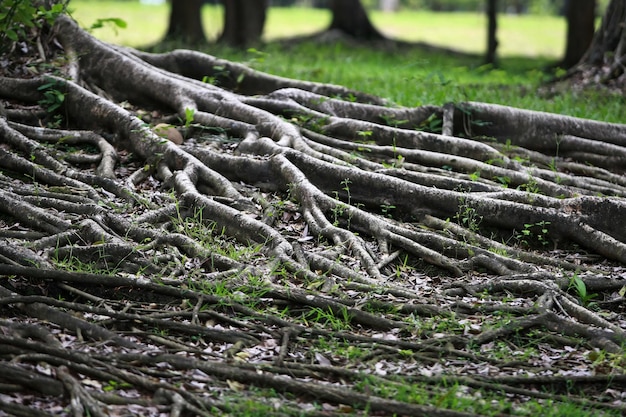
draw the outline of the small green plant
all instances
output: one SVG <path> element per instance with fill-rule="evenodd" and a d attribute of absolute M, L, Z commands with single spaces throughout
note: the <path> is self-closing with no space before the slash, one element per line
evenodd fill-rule
<path fill-rule="evenodd" d="M 570 280 L 568 288 L 570 290 L 575 290 L 576 294 L 582 305 L 586 307 L 590 305 L 592 300 L 599 295 L 595 293 L 589 295 L 585 282 L 579 277 L 578 273 L 574 273 Z"/>
<path fill-rule="evenodd" d="M 394 115 L 386 115 L 384 114 L 379 116 L 385 123 L 387 125 L 392 127 L 396 127 L 400 126 L 409 122 L 409 120 L 404 119 L 400 120 L 396 119 Z"/>
<path fill-rule="evenodd" d="M 503 248 L 489 247 L 488 250 L 489 251 L 496 254 L 504 257 L 508 257 L 509 255 L 506 249 Z"/>
<path fill-rule="evenodd" d="M 597 349 L 591 351 L 587 354 L 588 359 L 592 361 L 592 365 L 595 371 L 599 374 L 617 373 L 618 372 L 623 373 L 626 369 L 626 357 L 620 353 L 611 353 L 604 350 Z"/>
<path fill-rule="evenodd" d="M 127 26 L 127 22 L 120 18 L 110 17 L 112 18 L 99 18 L 90 26 L 89 31 L 102 28 L 106 26 L 111 27 L 114 31 L 117 35 L 117 28 L 125 29 Z"/>
<path fill-rule="evenodd" d="M 328 117 L 320 117 L 304 114 L 298 114 L 300 113 L 294 115 L 288 120 L 295 124 L 306 128 L 312 131 L 320 133 L 322 132 L 324 127 L 328 122 Z"/>
<path fill-rule="evenodd" d="M 245 245 L 227 237 L 225 228 L 218 228 L 217 223 L 206 219 L 203 215 L 203 208 L 196 208 L 193 213 L 183 213 L 177 205 L 177 210 L 176 215 L 171 218 L 171 224 L 172 232 L 179 233 L 199 242 L 207 249 L 228 257 L 235 260 L 242 260 L 254 255 L 262 249 L 263 245 L 261 243 Z"/>
<path fill-rule="evenodd" d="M 103 391 L 108 392 L 115 391 L 121 389 L 133 388 L 132 387 L 132 385 L 126 382 L 119 382 L 115 380 L 109 380 L 108 382 L 103 385 Z"/>
<path fill-rule="evenodd" d="M 246 51 L 252 56 L 247 62 L 247 65 L 252 66 L 256 63 L 261 64 L 265 62 L 265 61 L 269 56 L 269 54 L 265 52 L 258 50 L 254 48 L 250 48 Z"/>
<path fill-rule="evenodd" d="M 551 171 L 556 172 L 558 171 L 558 162 L 556 157 L 554 158 L 552 158 L 548 163 L 548 167 Z"/>
<path fill-rule="evenodd" d="M 555 181 L 558 185 L 562 182 L 562 178 L 559 174 L 558 170 L 559 150 L 560 148 L 561 138 L 556 139 L 556 150 L 555 157 L 551 159 L 549 163 L 548 164 L 548 168 L 555 173 Z"/>
<path fill-rule="evenodd" d="M 39 104 L 46 108 L 49 113 L 55 112 L 63 103 L 65 99 L 65 94 L 59 90 L 61 83 L 60 81 L 52 79 L 51 78 L 48 82 L 42 85 L 38 89 L 39 91 L 43 91 L 44 97 L 43 99 L 39 101 Z"/>
<path fill-rule="evenodd" d="M 44 6 L 34 7 L 32 0 L 0 0 L 0 53 L 6 52 L 12 48 L 12 42 L 25 41 L 30 43 L 29 35 L 29 31 L 35 28 L 39 29 L 45 24 L 52 24 L 57 17 L 65 12 L 68 1 L 61 1 L 52 5 L 48 10 Z"/>
<path fill-rule="evenodd" d="M 56 249 L 52 257 L 52 262 L 60 269 L 68 271 L 79 272 L 94 273 L 98 274 L 115 275 L 121 271 L 120 267 L 125 260 L 120 261 L 114 265 L 110 265 L 108 262 L 108 255 L 103 251 L 99 251 L 98 256 L 99 257 L 98 261 L 85 262 L 70 253 L 68 254 L 60 254 Z"/>
<path fill-rule="evenodd" d="M 343 97 L 342 96 L 343 100 L 351 102 L 357 102 L 357 98 L 351 93 L 349 93 L 349 94 Z"/>
<path fill-rule="evenodd" d="M 511 178 L 507 176 L 496 176 L 492 178 L 500 183 L 501 183 L 504 188 L 508 188 L 509 185 L 511 181 Z"/>
<path fill-rule="evenodd" d="M 331 210 L 331 211 L 333 215 L 333 226 L 337 227 L 339 224 L 339 220 L 342 216 L 343 218 L 344 213 L 348 206 L 341 202 L 338 202 Z M 338 194 L 339 193 L 335 192 L 335 198 L 338 199 Z"/>
<path fill-rule="evenodd" d="M 399 169 L 403 166 L 405 159 L 402 155 L 399 154 L 395 156 L 395 157 L 391 163 L 382 162 L 383 167 L 387 169 Z"/>
<path fill-rule="evenodd" d="M 506 167 L 506 162 L 504 158 L 502 157 L 498 157 L 494 158 L 491 158 L 485 161 L 486 164 L 496 166 L 502 167 Z"/>
<path fill-rule="evenodd" d="M 517 148 L 517 146 L 513 145 L 511 139 L 506 139 L 505 143 L 502 150 L 503 150 L 504 153 L 508 153 L 511 152 Z"/>
<path fill-rule="evenodd" d="M 395 277 L 397 278 L 401 278 L 404 274 L 409 273 L 414 270 L 413 266 L 409 265 L 409 258 L 408 254 L 405 254 L 400 263 L 395 266 Z"/>
<path fill-rule="evenodd" d="M 0 45 L 5 45 L 7 39 L 16 42 L 21 38 L 25 37 L 25 29 L 34 27 L 36 24 L 33 17 L 37 10 L 32 5 L 30 1 L 17 1 L 3 0 L 0 4 L 0 33 Z M 5 46 L 1 48 L 7 48 Z"/>
<path fill-rule="evenodd" d="M 396 207 L 395 205 L 387 204 L 381 204 L 381 211 L 384 216 L 390 218 L 392 218 L 392 212 Z"/>
<path fill-rule="evenodd" d="M 549 229 L 550 221 L 540 221 L 540 222 L 524 224 L 524 228 L 520 232 L 516 234 L 516 238 L 518 242 L 526 246 L 530 246 L 533 244 L 539 244 L 542 246 L 546 246 L 550 243 L 549 234 Z"/>
<path fill-rule="evenodd" d="M 515 155 L 511 159 L 523 165 L 528 165 L 530 164 L 530 160 L 528 157 L 524 157 Z"/>
<path fill-rule="evenodd" d="M 460 197 L 459 200 L 458 210 L 454 217 L 459 225 L 466 228 L 472 232 L 477 233 L 479 230 L 480 223 L 483 221 L 483 217 L 477 213 L 476 209 L 469 204 L 466 197 Z"/>
<path fill-rule="evenodd" d="M 341 182 L 342 190 L 346 192 L 347 198 L 347 204 L 342 203 L 344 202 L 339 201 L 331 210 L 333 214 L 333 226 L 339 226 L 339 220 L 344 214 L 349 207 L 351 203 L 351 198 L 350 187 L 351 179 L 345 179 Z M 348 224 L 347 227 L 350 228 L 351 216 L 350 214 L 347 220 Z M 339 200 L 339 193 L 335 191 L 335 199 Z"/>
<path fill-rule="evenodd" d="M 63 87 L 63 81 L 51 78 L 49 78 L 47 82 L 42 85 L 37 89 L 43 93 L 43 98 L 37 103 L 44 108 L 50 117 L 48 122 L 48 126 L 53 128 L 60 127 L 63 121 L 63 116 L 58 111 L 65 101 L 65 93 L 62 91 Z"/>
<path fill-rule="evenodd" d="M 531 194 L 536 194 L 540 193 L 540 189 L 537 181 L 534 177 L 530 176 L 528 181 L 524 184 L 521 184 L 518 188 Z"/>
<path fill-rule="evenodd" d="M 351 319 L 350 315 L 345 307 L 341 309 L 341 311 L 337 313 L 330 308 L 326 310 L 319 307 L 313 307 L 312 309 L 302 315 L 302 320 L 307 324 L 316 323 L 323 326 L 327 326 L 336 331 L 342 331 L 348 329 L 350 326 Z"/>
<path fill-rule="evenodd" d="M 185 129 L 188 129 L 191 124 L 193 123 L 194 119 L 195 111 L 197 111 L 193 108 L 185 108 L 185 118 L 184 125 Z"/>
<path fill-rule="evenodd" d="M 415 129 L 417 130 L 432 133 L 440 134 L 442 131 L 443 120 L 438 116 L 434 112 Z"/>

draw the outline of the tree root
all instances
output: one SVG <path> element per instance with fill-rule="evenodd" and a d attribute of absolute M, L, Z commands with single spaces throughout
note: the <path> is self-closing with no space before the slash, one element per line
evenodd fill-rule
<path fill-rule="evenodd" d="M 260 389 L 259 411 L 268 414 L 298 415 L 303 412 L 336 415 L 360 409 L 377 414 L 452 416 L 491 414 L 500 394 L 515 398 L 516 405 L 496 412 L 522 412 L 528 398 L 621 412 L 624 404 L 611 404 L 612 388 L 622 380 L 624 365 L 619 359 L 626 341 L 623 302 L 626 232 L 617 222 L 626 216 L 623 160 L 626 155 L 626 127 L 479 103 L 405 108 L 341 87 L 284 79 L 188 50 L 156 55 L 101 44 L 64 16 L 56 23 L 60 43 L 77 57 L 52 75 L 27 79 L 0 78 L 0 97 L 4 110 L 0 121 L 0 309 L 3 313 L 0 355 L 9 362 L 1 367 L 11 378 L 0 381 L 12 394 L 0 400 L 0 411 L 27 416 L 15 393 L 27 389 L 43 405 L 37 415 L 51 415 L 58 403 L 77 414 L 108 415 L 123 408 L 180 415 L 244 414 L 238 400 Z M 563 380 L 594 387 L 593 401 L 578 392 L 566 399 Z M 47 112 L 45 89 L 63 94 L 59 112 Z M 450 396 L 469 402 L 471 410 L 446 402 Z M 442 121 L 443 131 L 423 130 L 434 119 Z M 163 134 L 161 122 L 177 134 L 175 141 Z M 222 87 L 202 82 L 204 77 L 218 77 Z M 556 387 L 553 393 L 530 389 L 534 387 Z M 570 375 L 572 361 L 583 376 Z M 611 368 L 606 378 L 592 373 Z M 459 385 L 453 391 L 443 380 Z"/>

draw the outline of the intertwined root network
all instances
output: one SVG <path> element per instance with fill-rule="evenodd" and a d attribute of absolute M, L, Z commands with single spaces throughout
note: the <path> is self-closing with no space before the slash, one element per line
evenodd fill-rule
<path fill-rule="evenodd" d="M 247 384 L 297 396 L 282 398 L 286 415 L 302 409 L 302 398 L 314 398 L 340 412 L 342 404 L 388 414 L 475 415 L 388 398 L 376 385 L 435 384 L 445 378 L 473 389 L 497 389 L 511 395 L 560 400 L 564 384 L 610 384 L 620 377 L 559 374 L 558 364 L 516 360 L 491 354 L 506 343 L 513 352 L 520 340 L 541 340 L 535 351 L 573 346 L 619 354 L 625 339 L 621 306 L 626 257 L 625 196 L 626 126 L 471 102 L 407 108 L 337 86 L 282 79 L 196 52 L 179 50 L 157 56 L 100 43 L 63 16 L 56 27 L 68 61 L 52 75 L 26 79 L 3 78 L 0 87 L 4 108 L 0 123 L 0 192 L 2 220 L 0 263 L 2 310 L 12 313 L 1 320 L 3 355 L 15 361 L 2 367 L 9 376 L 28 375 L 29 380 L 16 385 L 55 398 L 66 392 L 97 416 L 123 404 L 149 408 L 169 407 L 207 414 L 213 409 L 236 413 L 236 405 L 210 392 L 243 391 Z M 336 354 L 355 346 L 370 353 L 357 359 Z M 118 392 L 129 384 L 141 393 L 128 399 Z M 480 368 L 499 374 L 495 382 L 484 380 Z M 611 408 L 611 404 L 573 398 L 581 403 Z M 34 366 L 40 362 L 55 373 L 47 375 Z M 557 387 L 552 394 L 530 387 Z M 104 390 L 107 380 L 121 385 Z"/>

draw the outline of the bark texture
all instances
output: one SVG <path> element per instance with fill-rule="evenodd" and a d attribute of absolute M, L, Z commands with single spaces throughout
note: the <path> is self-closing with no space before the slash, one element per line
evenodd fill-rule
<path fill-rule="evenodd" d="M 64 15 L 54 28 L 66 57 L 44 76 L 0 78 L 0 390 L 0 410 L 13 416 L 52 415 L 68 409 L 74 415 L 342 415 L 346 414 L 439 416 L 528 415 L 530 401 L 556 416 L 563 404 L 600 414 L 622 414 L 626 409 L 619 396 L 625 380 L 621 359 L 626 340 L 623 289 L 626 284 L 626 231 L 620 222 L 626 217 L 626 126 L 474 102 L 407 108 L 341 87 L 279 78 L 193 51 L 149 54 L 102 44 Z M 200 80 L 211 73 L 227 73 L 217 86 Z"/>
<path fill-rule="evenodd" d="M 583 62 L 592 65 L 599 65 L 603 63 L 608 59 L 613 59 L 617 62 L 622 59 L 626 51 L 626 42 L 624 33 L 625 31 L 624 24 L 626 21 L 626 1 L 622 0 L 612 0 L 608 6 L 599 29 L 595 35 L 592 44 L 584 58 Z"/>
<path fill-rule="evenodd" d="M 382 40 L 384 38 L 372 24 L 360 0 L 331 0 L 330 5 L 332 16 L 332 20 L 329 29 L 339 31 L 357 39 L 364 40 Z"/>
<path fill-rule="evenodd" d="M 259 0 L 255 1 L 243 0 L 224 0 L 224 29 L 218 41 L 236 47 L 245 47 L 260 42 L 264 27 L 266 18 L 267 9 L 269 5 L 269 0 Z"/>
<path fill-rule="evenodd" d="M 167 41 L 176 41 L 183 42 L 190 45 L 199 45 L 207 42 L 204 32 L 201 18 L 202 0 L 172 0 L 168 28 L 165 39 Z"/>
<path fill-rule="evenodd" d="M 488 0 L 487 3 L 487 9 L 486 9 L 488 25 L 487 32 L 487 50 L 485 60 L 487 64 L 496 65 L 497 63 L 497 49 L 498 45 L 497 36 L 497 16 L 498 0 Z"/>
<path fill-rule="evenodd" d="M 566 47 L 564 57 L 560 64 L 563 68 L 570 68 L 576 65 L 581 59 L 587 51 L 593 39 L 595 31 L 595 20 L 596 2 L 588 0 L 571 0 L 567 2 L 566 15 L 567 24 Z"/>
<path fill-rule="evenodd" d="M 599 28 L 595 33 L 592 43 L 578 64 L 568 72 L 567 77 L 573 78 L 583 84 L 595 84 L 606 85 L 623 91 L 626 87 L 626 78 L 624 74 L 624 67 L 626 63 L 626 0 L 612 0 L 608 6 Z"/>

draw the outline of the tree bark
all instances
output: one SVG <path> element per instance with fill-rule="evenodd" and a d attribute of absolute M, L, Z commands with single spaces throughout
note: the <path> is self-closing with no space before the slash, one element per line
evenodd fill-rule
<path fill-rule="evenodd" d="M 607 8 L 600 27 L 596 32 L 588 49 L 577 65 L 570 69 L 564 79 L 575 79 L 578 83 L 587 84 L 601 84 L 610 85 L 616 88 L 623 88 L 625 82 L 624 77 L 620 77 L 624 72 L 624 67 L 626 63 L 626 0 L 612 0 Z"/>
<path fill-rule="evenodd" d="M 369 19 L 367 13 L 359 0 L 331 0 L 332 21 L 329 30 L 338 30 L 357 39 L 366 40 L 373 40 L 384 39 L 384 37 L 373 25 Z"/>
<path fill-rule="evenodd" d="M 267 9 L 269 4 L 269 0 L 224 0 L 224 29 L 218 41 L 234 47 L 241 48 L 260 42 L 266 19 Z"/>
<path fill-rule="evenodd" d="M 172 0 L 170 13 L 168 30 L 165 37 L 166 40 L 172 40 L 181 41 L 190 45 L 197 45 L 206 43 L 206 38 L 203 29 L 201 15 L 203 0 Z"/>
<path fill-rule="evenodd" d="M 593 65 L 600 65 L 605 63 L 609 53 L 615 61 L 622 59 L 626 49 L 626 27 L 626 0 L 612 0 L 605 13 L 601 26 L 596 33 L 588 50 L 583 59 L 583 63 Z"/>
<path fill-rule="evenodd" d="M 568 0 L 566 8 L 567 32 L 565 56 L 559 65 L 564 68 L 570 68 L 577 64 L 590 46 L 594 36 L 595 24 L 595 10 L 596 4 L 595 0 Z"/>
<path fill-rule="evenodd" d="M 487 18 L 488 22 L 487 35 L 487 50 L 485 60 L 486 64 L 497 65 L 497 48 L 498 44 L 497 37 L 497 0 L 487 0 Z"/>

